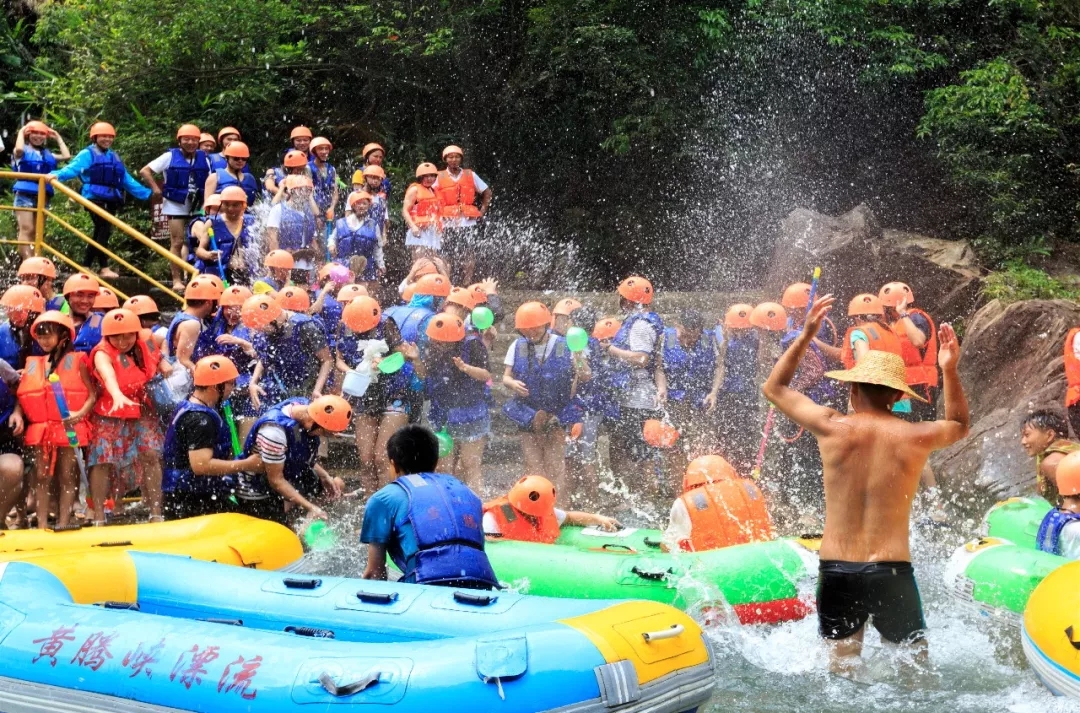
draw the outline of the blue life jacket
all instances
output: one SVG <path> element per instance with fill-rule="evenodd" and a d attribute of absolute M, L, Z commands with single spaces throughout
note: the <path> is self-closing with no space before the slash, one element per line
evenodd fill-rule
<path fill-rule="evenodd" d="M 651 325 L 657 336 L 657 343 L 645 367 L 651 378 L 656 366 L 657 355 L 662 348 L 661 340 L 664 334 L 664 327 L 662 319 L 654 312 L 637 311 L 630 315 L 622 324 L 612 341 L 612 345 L 618 349 L 629 350 L 629 338 L 632 326 L 643 319 Z M 634 368 L 621 359 L 614 359 L 612 364 L 611 383 L 617 389 L 624 389 L 629 385 Z"/>
<path fill-rule="evenodd" d="M 311 174 L 314 190 L 314 199 L 318 207 L 324 212 L 330 208 L 333 195 L 333 191 L 337 181 L 337 173 L 335 168 L 327 162 L 325 178 L 322 176 L 313 156 L 309 160 L 309 167 Z"/>
<path fill-rule="evenodd" d="M 8 322 L 2 322 L 0 325 L 0 358 L 8 363 L 12 368 L 17 370 L 23 367 L 21 356 L 21 351 L 19 341 L 15 333 L 15 328 Z"/>
<path fill-rule="evenodd" d="M 385 324 L 389 316 L 385 313 L 381 315 L 379 324 L 370 331 L 358 335 L 346 327 L 343 323 L 339 323 L 336 332 L 336 347 L 342 358 L 350 367 L 355 367 L 363 358 L 365 350 L 360 348 L 359 341 L 385 340 Z M 403 367 L 392 374 L 379 374 L 375 386 L 383 390 L 388 401 L 406 398 L 411 392 L 415 370 L 411 362 L 406 361 Z"/>
<path fill-rule="evenodd" d="M 1064 527 L 1070 523 L 1080 521 L 1080 514 L 1070 512 L 1055 507 L 1047 513 L 1040 524 L 1036 538 L 1037 548 L 1041 551 L 1061 556 L 1062 552 L 1061 545 L 1061 533 Z"/>
<path fill-rule="evenodd" d="M 43 146 L 40 150 L 26 144 L 23 157 L 17 160 L 13 158 L 12 163 L 13 169 L 17 172 L 39 174 L 47 174 L 57 169 L 57 160 L 50 150 Z M 38 181 L 26 180 L 17 180 L 12 188 L 13 192 L 30 194 L 36 196 L 38 192 Z M 46 195 L 51 197 L 55 190 L 46 182 Z"/>
<path fill-rule="evenodd" d="M 230 359 L 238 370 L 237 389 L 246 389 L 250 381 L 256 360 L 248 355 L 241 347 L 231 344 L 215 344 L 215 349 L 217 353 Z M 231 332 L 227 331 L 224 320 L 219 309 L 218 315 L 215 321 L 214 329 L 217 334 L 229 334 L 237 338 L 253 343 L 254 339 L 254 333 L 242 323 L 236 325 Z"/>
<path fill-rule="evenodd" d="M 258 195 L 259 185 L 254 176 L 250 172 L 242 171 L 242 180 L 237 180 L 235 176 L 223 167 L 215 169 L 215 174 L 217 177 L 217 184 L 215 193 L 220 194 L 226 187 L 235 186 L 242 188 L 247 196 L 247 204 L 249 208 L 256 202 Z"/>
<path fill-rule="evenodd" d="M 176 329 L 182 322 L 193 321 L 199 323 L 200 331 L 195 344 L 191 358 L 192 362 L 196 362 L 203 357 L 217 353 L 216 337 L 220 335 L 220 325 L 207 325 L 199 318 L 181 311 L 175 314 L 166 332 L 165 345 L 171 361 L 175 363 L 176 355 Z"/>
<path fill-rule="evenodd" d="M 228 165 L 227 157 L 224 157 L 219 151 L 208 155 L 208 160 L 212 171 L 217 171 L 227 169 Z"/>
<path fill-rule="evenodd" d="M 370 281 L 376 279 L 375 252 L 378 245 L 378 232 L 376 222 L 370 219 L 364 219 L 358 228 L 354 230 L 348 224 L 347 220 L 343 218 L 336 221 L 337 260 L 346 266 L 350 257 L 357 256 L 367 257 L 367 266 L 362 276 L 357 276 L 357 280 Z"/>
<path fill-rule="evenodd" d="M 163 193 L 165 198 L 176 203 L 185 204 L 190 195 L 196 199 L 202 192 L 210 171 L 210 165 L 206 155 L 202 150 L 196 150 L 193 159 L 189 161 L 180 148 L 170 149 L 171 162 L 164 172 L 164 178 Z"/>
<path fill-rule="evenodd" d="M 723 391 L 733 393 L 743 393 L 754 390 L 758 364 L 759 337 L 755 330 L 751 329 L 744 330 L 732 330 L 728 335 L 728 343 L 724 361 L 724 380 L 722 386 Z"/>
<path fill-rule="evenodd" d="M 498 581 L 485 553 L 482 525 L 483 513 L 482 502 L 469 488 L 452 476 L 435 473 L 402 475 L 393 482 L 405 491 L 409 499 L 409 506 L 403 522 L 395 523 L 395 529 L 405 525 L 411 526 L 417 539 L 418 551 L 406 561 L 394 562 L 405 575 L 402 581 L 420 584 L 498 588 Z"/>
<path fill-rule="evenodd" d="M 344 305 L 335 299 L 331 291 L 325 297 L 322 310 L 318 314 L 325 328 L 329 344 L 333 348 L 336 344 L 336 340 L 340 331 L 341 317 Z M 321 290 L 317 290 L 313 296 L 313 301 L 317 301 L 321 295 Z"/>
<path fill-rule="evenodd" d="M 2 380 L 0 380 L 0 429 L 8 428 L 7 422 L 14 410 L 17 403 L 17 398 L 15 392 Z M 12 368 L 16 365 L 11 364 Z"/>
<path fill-rule="evenodd" d="M 371 206 L 369 209 L 367 217 L 374 221 L 377 226 L 385 225 L 387 218 L 387 207 L 386 200 L 379 196 L 374 196 Z"/>
<path fill-rule="evenodd" d="M 198 476 L 193 473 L 188 465 L 181 467 L 180 462 L 187 462 L 187 450 L 180 454 L 176 440 L 176 427 L 181 417 L 188 412 L 201 412 L 209 415 L 217 429 L 217 437 L 213 449 L 213 458 L 223 460 L 231 460 L 233 456 L 230 434 L 217 410 L 202 404 L 187 400 L 178 407 L 165 434 L 163 453 L 163 468 L 162 491 L 167 493 L 176 492 L 212 494 L 221 494 L 229 492 L 233 485 L 232 477 L 208 476 Z"/>
<path fill-rule="evenodd" d="M 188 222 L 185 233 L 185 241 L 187 246 L 188 252 L 185 260 L 190 264 L 194 266 L 198 264 L 199 260 L 196 255 L 195 251 L 199 243 L 192 230 L 196 224 L 201 223 L 209 219 L 208 217 L 200 215 L 193 218 Z"/>
<path fill-rule="evenodd" d="M 255 451 L 255 444 L 259 428 L 266 423 L 273 423 L 283 428 L 286 435 L 287 456 L 284 465 L 284 477 L 306 497 L 310 497 L 319 490 L 319 479 L 313 468 L 316 461 L 320 442 L 319 438 L 311 435 L 295 420 L 285 414 L 283 410 L 286 406 L 294 404 L 307 405 L 311 401 L 306 398 L 290 398 L 273 406 L 256 420 L 244 443 L 242 457 L 247 457 Z M 251 482 L 257 492 L 268 493 L 270 489 L 264 475 L 260 474 Z"/>
<path fill-rule="evenodd" d="M 215 247 L 222 252 L 220 265 L 227 267 L 230 263 L 237 246 L 241 249 L 247 248 L 251 241 L 250 232 L 255 223 L 255 218 L 251 214 L 244 213 L 240 236 L 234 235 L 228 227 L 223 217 L 219 215 L 209 219 L 210 225 L 213 231 L 213 240 L 210 246 L 211 250 Z M 203 274 L 220 275 L 219 261 L 207 261 L 197 258 L 194 266 Z"/>
<path fill-rule="evenodd" d="M 89 354 L 94 347 L 102 340 L 101 330 L 101 326 L 103 318 L 103 313 L 99 312 L 91 312 L 83 323 L 78 329 L 73 344 L 74 350 Z"/>
<path fill-rule="evenodd" d="M 292 251 L 303 249 L 308 247 L 312 244 L 316 230 L 316 216 L 305 210 L 295 210 L 283 202 L 279 204 L 281 208 L 281 220 L 278 232 L 278 243 L 280 249 Z"/>
<path fill-rule="evenodd" d="M 429 415 L 429 421 L 438 429 L 446 425 L 459 425 L 478 421 L 488 416 L 488 403 L 485 383 L 477 381 L 459 370 L 448 356 L 429 364 L 425 384 L 426 393 L 431 403 Z M 470 350 L 469 345 L 478 342 L 483 343 L 477 334 L 467 334 L 461 345 L 459 356 L 466 361 Z"/>
<path fill-rule="evenodd" d="M 384 314 L 394 320 L 404 341 L 417 344 L 425 336 L 426 322 L 436 313 L 432 309 L 424 307 L 414 307 L 406 305 L 396 305 L 385 310 Z"/>
<path fill-rule="evenodd" d="M 512 377 L 523 382 L 530 393 L 524 398 L 516 396 L 505 405 L 503 410 L 505 415 L 520 426 L 529 428 L 537 411 L 542 410 L 557 417 L 565 426 L 579 420 L 578 408 L 573 399 L 574 373 L 572 355 L 563 336 L 548 334 L 556 340 L 551 352 L 545 359 L 546 339 L 539 344 L 534 344 L 524 337 L 519 337 L 514 344 L 514 361 L 511 371 Z"/>
<path fill-rule="evenodd" d="M 696 406 L 700 405 L 711 389 L 716 363 L 716 347 L 714 334 L 710 331 L 704 331 L 696 344 L 689 350 L 682 346 L 678 339 L 676 328 L 667 328 L 664 332 L 663 354 L 664 368 L 668 384 L 668 396 L 671 400 L 680 401 L 686 400 Z"/>
<path fill-rule="evenodd" d="M 67 300 L 60 294 L 56 294 L 46 302 L 46 311 L 53 310 L 61 311 L 62 310 Z"/>
<path fill-rule="evenodd" d="M 822 375 L 816 382 L 803 389 L 804 394 L 820 405 L 831 406 L 845 400 L 846 396 L 839 382 Z M 798 337 L 802 332 L 801 328 L 789 331 L 780 340 L 781 349 L 786 350 Z M 827 369 L 828 361 L 826 356 L 815 343 L 811 341 L 810 348 L 819 360 L 822 366 Z"/>
<path fill-rule="evenodd" d="M 588 347 L 588 361 L 592 377 L 589 381 L 578 383 L 577 398 L 584 411 L 589 413 L 600 414 L 607 418 L 615 420 L 619 418 L 620 412 L 618 401 L 615 397 L 615 391 L 610 381 L 612 358 L 608 357 L 600 345 L 599 340 L 589 336 Z"/>
<path fill-rule="evenodd" d="M 91 144 L 88 148 L 91 155 L 91 163 L 86 172 L 90 197 L 93 201 L 112 202 L 123 200 L 124 179 L 127 173 L 126 169 L 122 161 L 116 153 L 110 149 L 103 152 L 96 144 Z"/>
<path fill-rule="evenodd" d="M 263 384 L 268 391 L 274 386 L 291 391 L 302 388 L 315 363 L 312 355 L 304 352 L 300 336 L 301 325 L 315 321 L 311 316 L 299 313 L 292 313 L 284 327 L 272 336 L 266 333 L 257 333 L 254 346 L 270 378 L 274 381 L 280 381 L 280 384 L 272 383 Z"/>

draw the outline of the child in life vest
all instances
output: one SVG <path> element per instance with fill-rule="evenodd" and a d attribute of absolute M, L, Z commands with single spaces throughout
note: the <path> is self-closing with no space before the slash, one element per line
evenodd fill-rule
<path fill-rule="evenodd" d="M 593 527 L 612 532 L 622 529 L 622 525 L 615 519 L 604 515 L 574 511 L 566 511 L 556 508 L 556 488 L 549 479 L 538 475 L 522 476 L 505 497 L 484 503 L 483 530 L 486 537 L 552 544 L 557 540 L 562 526 Z"/>
<path fill-rule="evenodd" d="M 1028 415 L 1022 424 L 1021 437 L 1021 446 L 1029 456 L 1035 459 L 1035 485 L 1037 493 L 1052 503 L 1056 502 L 1058 493 L 1057 487 L 1058 467 L 1066 456 L 1080 449 L 1080 445 L 1067 438 L 1068 428 L 1063 418 L 1050 410 L 1038 410 Z"/>
<path fill-rule="evenodd" d="M 74 328 L 70 317 L 57 311 L 47 311 L 35 320 L 32 330 L 33 338 L 44 355 L 28 357 L 17 394 L 26 424 L 24 443 L 29 449 L 38 506 L 38 529 L 48 528 L 48 506 L 52 481 L 55 477 L 59 486 L 59 505 L 57 513 L 57 527 L 64 528 L 69 525 L 79 483 L 75 454 L 68 437 L 68 431 L 73 431 L 81 448 L 90 441 L 90 430 L 86 418 L 94 405 L 96 395 L 90 373 L 88 355 L 74 351 Z M 55 388 L 48 378 L 54 374 L 59 377 L 58 385 L 67 407 L 67 415 L 61 411 Z"/>
<path fill-rule="evenodd" d="M 147 401 L 146 385 L 158 369 L 161 357 L 152 340 L 140 338 L 141 324 L 137 315 L 125 309 L 116 309 L 107 313 L 102 320 L 102 340 L 91 352 L 90 356 L 100 397 L 95 403 L 91 418 L 91 427 L 95 437 L 89 452 L 90 483 L 93 500 L 93 525 L 105 525 L 104 502 L 110 495 L 110 469 L 119 477 L 113 485 L 113 495 L 141 486 L 144 502 L 149 506 L 152 522 L 163 522 L 161 495 L 162 467 L 161 456 L 164 438 L 159 420 Z"/>
<path fill-rule="evenodd" d="M 1057 486 L 1061 496 L 1061 504 L 1044 515 L 1038 531 L 1036 541 L 1039 550 L 1073 559 L 1080 559 L 1080 453 L 1074 452 L 1063 457 L 1056 468 Z"/>

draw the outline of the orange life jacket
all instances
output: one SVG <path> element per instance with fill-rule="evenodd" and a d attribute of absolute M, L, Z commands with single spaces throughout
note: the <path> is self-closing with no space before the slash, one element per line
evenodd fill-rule
<path fill-rule="evenodd" d="M 454 180 L 446 170 L 440 171 L 434 189 L 441 202 L 441 214 L 443 218 L 478 218 L 480 214 L 479 208 L 475 205 L 476 199 L 476 191 L 472 171 L 465 168 L 458 180 Z"/>
<path fill-rule="evenodd" d="M 773 538 L 770 518 L 764 498 L 754 482 L 746 479 L 734 479 L 709 483 L 689 490 L 680 497 L 689 515 L 691 526 L 690 538 L 679 541 L 680 550 L 697 551 L 709 550 L 757 541 L 767 541 Z"/>
<path fill-rule="evenodd" d="M 930 333 L 926 343 L 921 350 L 910 341 L 900 319 L 891 326 L 899 341 L 906 368 L 906 381 L 908 385 L 918 385 L 923 384 L 934 387 L 940 385 L 937 365 L 938 343 L 936 325 L 927 313 L 918 309 L 911 309 L 908 314 L 919 314 L 926 319 L 930 326 Z"/>
<path fill-rule="evenodd" d="M 554 511 L 539 518 L 529 517 L 512 507 L 506 497 L 485 503 L 483 510 L 485 514 L 491 513 L 498 525 L 504 539 L 552 544 L 556 541 L 560 533 L 560 527 Z"/>
<path fill-rule="evenodd" d="M 895 354 L 902 357 L 900 341 L 892 330 L 877 323 L 867 323 L 850 327 L 845 334 L 843 341 L 841 359 L 846 370 L 855 367 L 855 357 L 851 342 L 851 336 L 854 331 L 861 330 L 867 337 L 869 341 L 869 349 L 888 352 Z"/>
<path fill-rule="evenodd" d="M 48 379 L 47 356 L 29 356 L 17 391 L 17 396 L 27 422 L 24 440 L 28 446 L 50 445 L 67 447 L 69 443 L 52 386 Z M 89 361 L 86 353 L 72 351 L 63 357 L 53 373 L 57 374 L 70 412 L 74 413 L 84 406 L 90 394 L 81 376 L 81 367 Z M 80 445 L 87 445 L 89 441 L 89 428 L 85 419 L 73 425 Z"/>
<path fill-rule="evenodd" d="M 1064 360 L 1067 385 L 1065 404 L 1068 407 L 1080 402 L 1080 360 L 1074 355 L 1073 346 L 1074 339 L 1080 334 L 1080 326 L 1069 331 L 1065 339 L 1064 348 Z"/>
<path fill-rule="evenodd" d="M 410 209 L 410 214 L 415 224 L 422 228 L 437 227 L 441 224 L 439 218 L 441 202 L 435 192 L 419 183 L 412 183 L 409 188 L 416 188 L 415 199 Z"/>
<path fill-rule="evenodd" d="M 138 350 L 143 364 L 140 368 L 130 354 L 121 354 L 104 338 L 90 353 L 91 364 L 99 351 L 109 355 L 121 393 L 136 403 L 135 407 L 124 407 L 113 410 L 114 402 L 96 369 L 93 373 L 99 386 L 100 397 L 94 405 L 94 414 L 113 418 L 137 419 L 142 416 L 142 404 L 146 398 L 146 384 L 154 374 L 160 357 L 157 349 L 142 339 L 137 339 L 131 351 Z"/>

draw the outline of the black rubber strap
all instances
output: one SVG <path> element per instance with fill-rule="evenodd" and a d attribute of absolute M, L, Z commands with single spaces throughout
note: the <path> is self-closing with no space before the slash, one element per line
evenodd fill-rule
<path fill-rule="evenodd" d="M 670 569 L 660 571 L 652 570 L 644 570 L 635 565 L 631 571 L 635 574 L 644 579 L 656 581 L 663 580 L 667 575 L 671 573 Z"/>
<path fill-rule="evenodd" d="M 367 603 L 388 605 L 398 600 L 397 592 L 385 593 L 370 592 L 361 590 L 356 593 L 356 597 L 362 602 Z"/>
<path fill-rule="evenodd" d="M 498 597 L 485 594 L 455 591 L 452 596 L 458 603 L 479 606 L 487 606 L 495 602 Z"/>
<path fill-rule="evenodd" d="M 284 630 L 285 632 L 308 637 L 334 639 L 336 634 L 331 630 L 305 626 L 287 626 Z"/>
<path fill-rule="evenodd" d="M 338 686 L 330 675 L 324 672 L 320 675 L 318 680 L 325 690 L 331 695 L 337 697 L 345 697 L 353 695 L 366 689 L 379 682 L 381 672 L 375 671 L 351 683 L 342 686 Z"/>
<path fill-rule="evenodd" d="M 317 578 L 312 578 L 308 579 L 302 578 L 284 578 L 283 583 L 286 588 L 297 589 L 303 589 L 312 590 L 321 586 L 322 580 Z"/>
<path fill-rule="evenodd" d="M 121 610 L 127 610 L 140 611 L 140 605 L 136 602 L 110 601 L 105 601 L 98 603 L 96 605 L 106 609 Z"/>

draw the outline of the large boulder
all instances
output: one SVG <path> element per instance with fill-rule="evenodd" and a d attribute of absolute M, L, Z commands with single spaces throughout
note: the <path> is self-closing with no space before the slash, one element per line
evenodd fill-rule
<path fill-rule="evenodd" d="M 1019 436 L 1022 420 L 1033 410 L 1047 408 L 1062 412 L 1065 389 L 1063 346 L 1066 331 L 1080 324 L 1080 305 L 1062 300 L 1031 300 L 1009 304 L 993 301 L 981 308 L 968 322 L 964 337 L 960 373 L 972 413 L 971 433 L 966 439 L 935 455 L 931 460 L 942 486 L 951 491 L 996 499 L 1031 491 L 1034 485 L 1034 463 L 1020 448 Z"/>
<path fill-rule="evenodd" d="M 843 307 L 851 297 L 863 292 L 875 292 L 885 283 L 896 280 L 907 282 L 912 288 L 918 304 L 940 321 L 966 317 L 975 307 L 979 293 L 980 272 L 973 251 L 965 241 L 950 241 L 904 232 L 883 229 L 867 205 L 860 205 L 840 217 L 828 216 L 805 209 L 796 209 L 785 218 L 769 264 L 765 282 L 768 293 L 779 295 L 789 283 L 807 281 L 814 267 L 819 265 L 823 270 L 821 289 L 839 296 Z"/>

